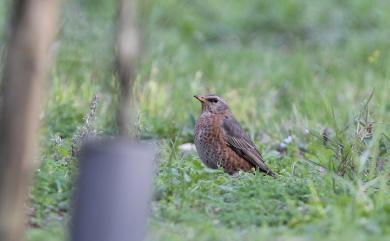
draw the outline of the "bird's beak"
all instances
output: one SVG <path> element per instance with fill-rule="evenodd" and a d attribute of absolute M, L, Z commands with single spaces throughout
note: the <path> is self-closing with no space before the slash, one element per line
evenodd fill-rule
<path fill-rule="evenodd" d="M 207 101 L 203 96 L 199 95 L 194 95 L 195 98 L 199 100 L 199 101 L 203 103 Z"/>

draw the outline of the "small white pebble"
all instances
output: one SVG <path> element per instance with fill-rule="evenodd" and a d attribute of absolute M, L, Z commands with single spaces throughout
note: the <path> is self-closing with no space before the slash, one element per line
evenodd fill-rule
<path fill-rule="evenodd" d="M 183 144 L 178 147 L 179 149 L 180 150 L 186 152 L 192 151 L 196 151 L 196 148 L 194 144 L 192 143 L 186 143 L 184 144 Z"/>
<path fill-rule="evenodd" d="M 286 144 L 292 143 L 291 142 L 293 141 L 293 137 L 290 135 L 285 139 L 282 141 Z"/>

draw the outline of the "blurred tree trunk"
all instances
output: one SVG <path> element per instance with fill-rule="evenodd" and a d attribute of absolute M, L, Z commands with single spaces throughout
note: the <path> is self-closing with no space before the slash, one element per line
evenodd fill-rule
<path fill-rule="evenodd" d="M 140 51 L 140 45 L 137 18 L 137 0 L 120 0 L 119 5 L 117 35 L 117 67 L 116 65 L 118 79 L 120 84 L 120 100 L 117 117 L 117 122 L 119 130 L 119 134 L 122 136 L 128 136 L 129 132 L 134 135 L 130 129 L 133 118 L 130 105 L 133 83 L 135 80 L 135 70 Z"/>
<path fill-rule="evenodd" d="M 42 93 L 47 67 L 50 61 L 49 54 L 49 47 L 56 30 L 56 22 L 60 0 L 15 0 L 13 7 L 13 16 L 11 20 L 9 41 L 2 85 L 2 101 L 0 109 L 0 235 L 0 241 L 16 241 L 22 238 L 26 211 L 25 204 L 27 196 L 28 185 L 32 170 L 32 162 L 35 146 L 37 142 L 36 133 L 38 128 Z"/>

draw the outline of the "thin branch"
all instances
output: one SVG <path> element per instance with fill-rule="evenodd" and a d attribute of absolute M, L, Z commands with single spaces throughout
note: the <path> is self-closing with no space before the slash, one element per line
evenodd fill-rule
<path fill-rule="evenodd" d="M 117 73 L 120 84 L 120 100 L 117 118 L 117 122 L 120 135 L 127 136 L 129 132 L 131 121 L 131 109 L 130 105 L 133 83 L 135 79 L 135 67 L 138 59 L 140 46 L 138 29 L 137 24 L 137 0 L 120 0 L 117 35 Z"/>

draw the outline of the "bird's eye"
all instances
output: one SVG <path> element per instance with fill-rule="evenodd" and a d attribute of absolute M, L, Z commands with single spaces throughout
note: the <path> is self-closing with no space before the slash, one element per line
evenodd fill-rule
<path fill-rule="evenodd" d="M 214 103 L 218 102 L 218 99 L 216 98 L 209 98 L 208 100 L 209 102 Z"/>

